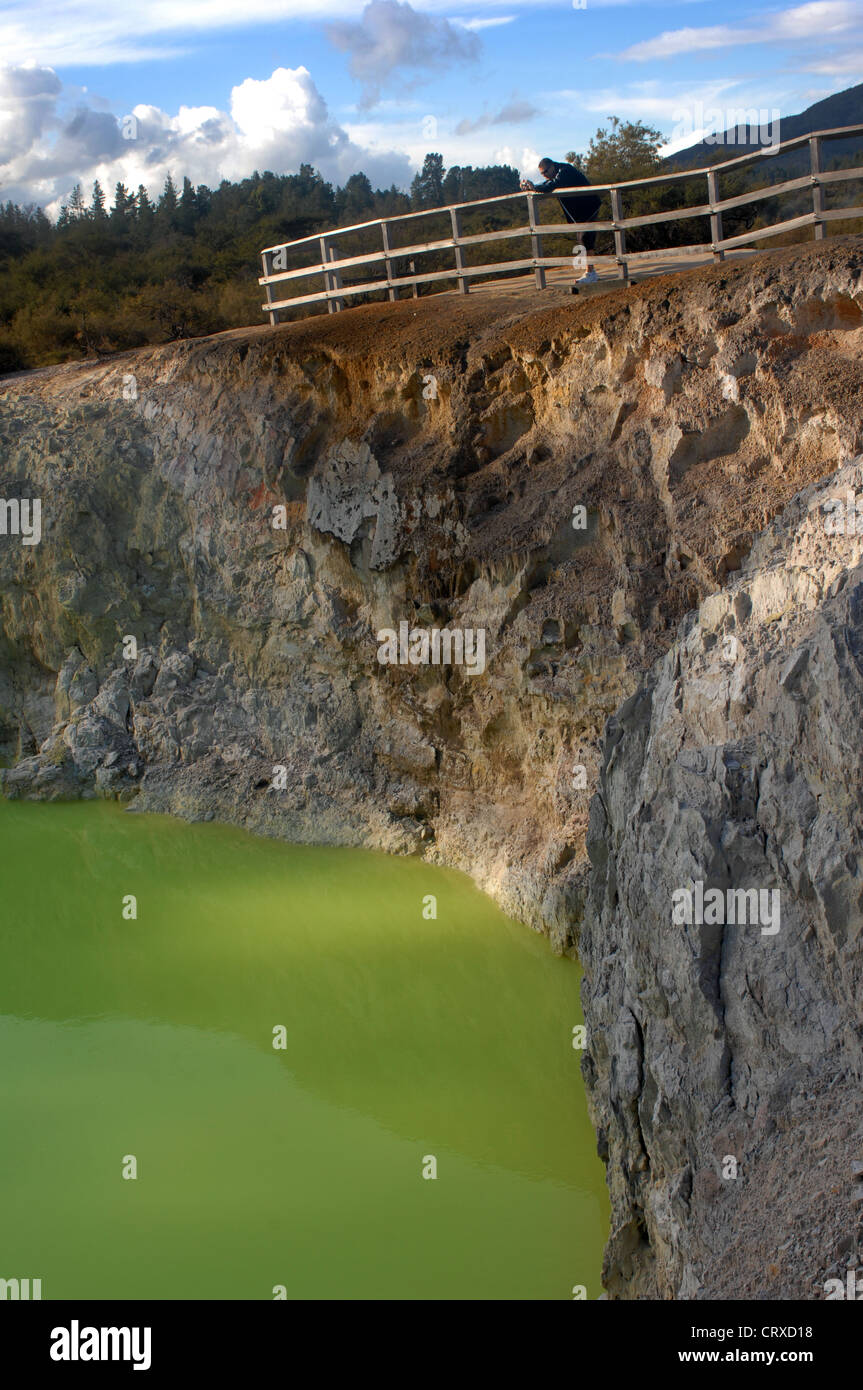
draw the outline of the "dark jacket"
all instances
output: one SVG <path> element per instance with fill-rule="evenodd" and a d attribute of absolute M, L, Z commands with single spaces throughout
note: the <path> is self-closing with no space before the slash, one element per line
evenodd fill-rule
<path fill-rule="evenodd" d="M 536 191 L 544 193 L 558 193 L 562 190 L 577 187 L 591 187 L 588 179 L 581 171 L 570 163 L 553 163 L 553 171 L 550 177 L 540 184 L 536 185 Z M 583 222 L 591 220 L 596 216 L 601 205 L 601 197 L 595 194 L 559 196 L 559 201 L 568 222 Z"/>

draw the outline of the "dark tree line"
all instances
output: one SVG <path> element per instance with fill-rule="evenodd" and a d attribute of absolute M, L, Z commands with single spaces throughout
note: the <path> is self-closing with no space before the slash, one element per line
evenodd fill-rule
<path fill-rule="evenodd" d="M 430 155 L 409 196 L 395 187 L 375 190 L 365 173 L 353 174 L 341 188 L 326 181 L 308 164 L 294 174 L 255 173 L 240 182 L 223 181 L 215 190 L 184 179 L 179 189 L 169 175 L 159 198 L 152 200 L 143 186 L 133 190 L 118 182 L 110 197 L 97 181 L 88 195 L 77 185 L 54 224 L 37 205 L 0 204 L 0 371 L 10 371 L 261 322 L 260 251 L 263 247 L 436 205 L 453 194 L 481 198 L 518 187 L 516 170 L 455 168 L 441 174 L 441 187 L 429 171 L 441 157 Z"/>

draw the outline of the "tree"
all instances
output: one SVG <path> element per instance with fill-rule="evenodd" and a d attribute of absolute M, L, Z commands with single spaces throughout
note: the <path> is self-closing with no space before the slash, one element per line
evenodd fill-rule
<path fill-rule="evenodd" d="M 447 205 L 465 201 L 464 194 L 464 175 L 466 171 L 460 166 L 452 166 L 448 169 L 443 181 L 441 194 L 443 203 Z"/>
<path fill-rule="evenodd" d="M 198 208 L 195 191 L 190 179 L 186 176 L 183 180 L 183 186 L 178 205 L 178 227 L 185 234 L 190 236 L 193 232 L 197 218 Z"/>
<path fill-rule="evenodd" d="M 135 207 L 135 197 L 128 192 L 124 183 L 119 181 L 115 187 L 114 201 L 110 214 L 112 222 L 119 223 L 124 222 Z"/>
<path fill-rule="evenodd" d="M 416 174 L 411 185 L 411 204 L 414 209 L 435 208 L 443 205 L 444 168 L 442 155 L 438 153 L 427 153 L 424 160 L 422 171 Z"/>
<path fill-rule="evenodd" d="M 76 183 L 70 195 L 68 204 L 66 208 L 68 212 L 68 220 L 73 221 L 79 220 L 86 215 L 86 209 L 84 201 L 82 189 L 80 183 Z"/>
<path fill-rule="evenodd" d="M 159 199 L 156 210 L 159 221 L 162 225 L 172 229 L 176 227 L 178 202 L 176 190 L 170 171 L 165 180 L 163 191 Z"/>
<path fill-rule="evenodd" d="M 579 156 L 569 160 L 584 170 L 592 183 L 603 184 L 649 178 L 659 173 L 661 161 L 657 150 L 665 142 L 661 132 L 640 122 L 622 121 L 618 117 L 609 116 L 610 128 L 599 128 L 591 139 L 588 151 L 579 163 Z"/>
<path fill-rule="evenodd" d="M 349 177 L 341 192 L 340 209 L 344 214 L 348 222 L 359 220 L 365 213 L 369 213 L 374 207 L 374 196 L 371 184 L 367 176 L 363 173 L 358 173 Z"/>
<path fill-rule="evenodd" d="M 137 209 L 136 215 L 139 223 L 149 226 L 152 221 L 154 213 L 154 209 L 145 186 L 140 184 L 134 201 L 135 201 Z"/>
<path fill-rule="evenodd" d="M 90 216 L 95 220 L 103 220 L 106 218 L 105 201 L 105 195 L 100 183 L 97 179 L 93 185 L 91 205 L 90 206 Z"/>
<path fill-rule="evenodd" d="M 442 184 L 442 201 L 444 205 L 496 197 L 516 191 L 519 185 L 519 177 L 517 171 L 508 166 L 495 165 L 475 169 L 471 166 L 452 166 L 447 172 Z"/>
<path fill-rule="evenodd" d="M 567 159 L 581 169 L 593 184 L 620 184 L 654 178 L 663 171 L 659 150 L 665 139 L 660 131 L 639 121 L 624 121 L 611 115 L 608 126 L 598 128 L 585 155 L 568 154 Z M 684 184 L 663 183 L 627 190 L 623 194 L 623 213 L 625 217 L 643 216 L 699 205 L 703 193 L 694 183 Z M 709 227 L 703 217 L 683 218 L 654 226 L 649 225 L 627 230 L 627 250 L 637 251 L 702 242 L 710 237 Z M 611 212 L 610 196 L 604 193 L 598 220 L 608 220 Z"/>
<path fill-rule="evenodd" d="M 50 222 L 40 208 L 32 205 L 23 208 L 8 200 L 5 205 L 0 205 L 0 257 L 22 257 L 38 246 L 50 243 L 53 230 Z M 0 319 L 4 316 L 0 304 Z"/>

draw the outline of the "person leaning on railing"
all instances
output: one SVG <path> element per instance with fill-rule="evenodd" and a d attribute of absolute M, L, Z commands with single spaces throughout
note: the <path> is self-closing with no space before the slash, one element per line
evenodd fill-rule
<path fill-rule="evenodd" d="M 567 222 L 580 223 L 593 220 L 599 211 L 602 202 L 598 195 L 561 195 L 561 191 L 579 187 L 591 187 L 589 180 L 578 168 L 568 163 L 558 163 L 545 156 L 539 163 L 539 170 L 545 182 L 537 185 L 526 179 L 521 181 L 520 188 L 524 191 L 533 191 L 543 193 L 556 193 Z M 597 233 L 590 230 L 579 234 L 579 240 L 588 256 L 594 249 Z M 577 287 L 595 282 L 598 278 L 596 271 L 588 261 L 586 271 L 576 282 Z"/>

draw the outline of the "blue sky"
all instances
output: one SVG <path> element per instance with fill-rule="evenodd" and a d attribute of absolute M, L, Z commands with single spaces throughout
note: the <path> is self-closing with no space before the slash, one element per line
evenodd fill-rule
<path fill-rule="evenodd" d="M 539 155 L 586 149 L 592 132 L 612 114 L 653 123 L 677 146 L 698 137 L 701 111 L 747 107 L 791 116 L 821 97 L 863 81 L 863 4 L 855 0 L 822 0 L 800 5 L 730 0 L 721 7 L 697 0 L 671 4 L 640 0 L 566 0 L 560 4 L 381 0 L 139 0 L 133 5 L 110 5 L 104 0 L 13 0 L 0 6 L 0 197 L 41 203 L 53 211 L 79 179 L 88 189 L 96 177 L 110 190 L 118 179 L 158 191 L 166 172 L 211 184 L 264 168 L 287 173 L 305 159 L 337 182 L 363 168 L 377 185 L 406 184 L 427 150 L 440 150 L 447 165 L 507 162 L 531 176 Z"/>

